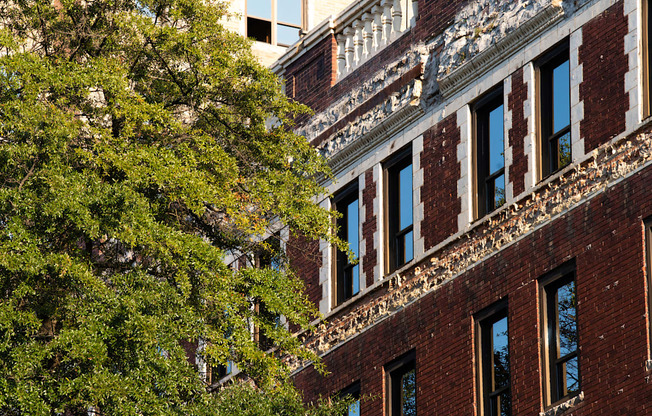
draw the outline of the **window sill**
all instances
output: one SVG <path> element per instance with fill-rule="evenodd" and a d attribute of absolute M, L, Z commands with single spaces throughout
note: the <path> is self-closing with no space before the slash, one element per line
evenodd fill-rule
<path fill-rule="evenodd" d="M 584 399 L 584 394 L 585 393 L 581 392 L 575 396 L 540 413 L 539 416 L 556 416 L 561 415 L 567 411 L 575 407 L 581 403 Z"/>

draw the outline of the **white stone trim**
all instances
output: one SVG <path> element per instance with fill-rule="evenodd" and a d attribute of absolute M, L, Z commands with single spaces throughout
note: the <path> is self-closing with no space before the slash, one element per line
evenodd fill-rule
<path fill-rule="evenodd" d="M 527 96 L 523 103 L 523 113 L 527 126 L 527 133 L 524 139 L 524 153 L 527 160 L 528 169 L 524 179 L 524 192 L 528 192 L 537 182 L 538 176 L 538 162 L 537 151 L 538 147 L 537 142 L 536 126 L 537 120 L 536 120 L 535 71 L 533 63 L 529 62 L 523 69 L 523 81 L 526 86 Z"/>
<path fill-rule="evenodd" d="M 570 89 L 571 145 L 572 161 L 576 162 L 585 158 L 585 149 L 584 138 L 581 133 L 580 124 L 584 117 L 584 104 L 580 97 L 579 91 L 580 85 L 583 80 L 583 64 L 579 64 L 579 48 L 582 44 L 582 29 L 581 27 L 570 34 L 569 57 L 570 83 Z"/>
<path fill-rule="evenodd" d="M 629 108 L 626 112 L 626 130 L 632 129 L 639 124 L 643 117 L 642 100 L 643 89 L 641 84 L 643 67 L 642 60 L 642 52 L 644 45 L 644 41 L 642 38 L 642 31 L 637 29 L 643 28 L 641 18 L 641 0 L 624 0 L 623 11 L 628 20 L 628 32 L 624 39 L 624 52 L 628 57 L 629 70 L 625 73 L 624 84 L 625 91 L 629 97 Z"/>
<path fill-rule="evenodd" d="M 467 104 L 457 111 L 457 126 L 460 130 L 460 142 L 457 149 L 457 160 L 460 165 L 460 177 L 457 182 L 457 192 L 458 196 L 461 200 L 461 211 L 458 217 L 458 230 L 464 230 L 469 226 L 472 220 L 473 211 L 472 178 L 472 132 L 470 107 Z"/>
<path fill-rule="evenodd" d="M 373 234 L 373 241 L 377 256 L 377 261 L 373 269 L 374 277 L 374 282 L 380 281 L 384 277 L 385 269 L 385 239 L 384 202 L 384 178 L 382 165 L 380 163 L 376 163 L 373 167 L 373 176 L 376 186 L 376 196 L 373 201 L 373 212 L 376 218 L 377 227 Z"/>
<path fill-rule="evenodd" d="M 511 181 L 511 170 L 513 163 L 513 149 L 510 144 L 509 133 L 512 127 L 512 111 L 509 107 L 509 95 L 512 91 L 512 75 L 510 75 L 503 80 L 504 118 L 504 131 L 503 135 L 504 141 L 504 166 L 505 200 L 507 204 L 511 203 L 514 199 L 513 190 L 513 185 Z"/>
<path fill-rule="evenodd" d="M 423 137 L 422 135 L 415 139 L 412 143 L 413 189 L 413 236 L 414 242 L 413 250 L 415 259 L 421 257 L 425 250 L 425 244 L 421 229 L 421 223 L 424 219 L 424 205 L 421 199 L 421 192 L 424 182 L 424 171 L 421 165 L 421 157 L 423 150 Z"/>
<path fill-rule="evenodd" d="M 319 249 L 321 253 L 322 262 L 319 271 L 319 283 L 322 288 L 322 298 L 319 303 L 319 309 L 320 313 L 325 314 L 329 313 L 334 305 L 332 303 L 332 279 L 334 263 L 333 262 L 333 250 L 329 242 L 320 239 L 319 245 Z M 329 210 L 331 209 L 331 200 L 327 197 L 319 204 L 321 208 Z"/>
<path fill-rule="evenodd" d="M 366 254 L 366 241 L 363 235 L 363 224 L 366 218 L 366 208 L 363 203 L 363 194 L 366 184 L 366 176 L 364 172 L 358 176 L 358 233 L 359 261 L 358 265 L 359 287 L 359 291 L 362 292 L 366 287 L 366 276 L 363 270 L 362 260 Z"/>

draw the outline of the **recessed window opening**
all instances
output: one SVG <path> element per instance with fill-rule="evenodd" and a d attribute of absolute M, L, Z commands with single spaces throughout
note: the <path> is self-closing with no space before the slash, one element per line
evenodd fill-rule
<path fill-rule="evenodd" d="M 570 89 L 570 72 L 568 46 L 567 41 L 544 56 L 539 62 L 540 118 L 541 174 L 544 178 L 570 164 L 572 160 L 571 150 Z"/>
<path fill-rule="evenodd" d="M 504 150 L 504 118 L 503 89 L 499 88 L 486 95 L 474 105 L 475 131 L 475 166 L 476 178 L 475 185 L 477 198 L 476 205 L 476 217 L 480 218 L 496 209 L 505 203 L 505 173 Z"/>
<path fill-rule="evenodd" d="M 386 199 L 387 213 L 388 255 L 389 271 L 391 272 L 413 259 L 413 193 L 412 183 L 413 179 L 412 164 L 412 151 L 410 146 L 402 150 L 385 164 L 386 180 L 387 184 Z"/>

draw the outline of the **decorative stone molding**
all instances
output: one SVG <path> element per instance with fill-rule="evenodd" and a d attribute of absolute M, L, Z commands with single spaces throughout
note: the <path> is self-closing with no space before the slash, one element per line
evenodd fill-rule
<path fill-rule="evenodd" d="M 443 33 L 444 48 L 441 54 L 438 75 L 438 82 L 441 94 L 446 98 L 462 90 L 481 75 L 487 72 L 537 36 L 545 29 L 556 23 L 565 15 L 560 1 L 552 0 L 526 0 L 514 2 L 496 2 L 486 0 L 472 3 L 473 9 L 465 8 L 456 16 L 456 22 Z"/>
<path fill-rule="evenodd" d="M 357 157 L 378 143 L 392 136 L 413 121 L 423 115 L 423 111 L 420 105 L 421 81 L 415 78 L 385 101 L 375 106 L 329 138 L 318 149 L 328 160 L 334 173 L 338 173 L 351 163 L 356 163 Z"/>
<path fill-rule="evenodd" d="M 322 111 L 316 114 L 305 124 L 297 129 L 297 133 L 306 137 L 308 141 L 312 142 L 339 121 L 344 118 L 377 94 L 426 61 L 427 57 L 427 50 L 424 44 L 414 46 L 404 54 L 401 58 L 389 63 L 382 69 L 371 75 L 359 86 L 334 102 Z"/>
<path fill-rule="evenodd" d="M 315 333 L 305 334 L 304 343 L 322 357 L 344 343 L 442 286 L 446 282 L 464 273 L 478 263 L 488 258 L 507 246 L 515 243 L 544 224 L 586 202 L 630 176 L 652 165 L 652 122 L 645 126 L 647 132 L 620 136 L 594 150 L 588 159 L 579 164 L 571 164 L 539 185 L 529 194 L 509 205 L 504 206 L 493 214 L 474 224 L 472 228 L 459 232 L 425 253 L 425 257 L 413 266 L 400 270 L 389 278 L 378 282 L 367 290 L 378 292 L 365 303 L 349 309 L 344 305 L 327 318 L 328 324 L 318 321 Z M 290 362 L 290 366 L 297 370 L 308 363 Z"/>
<path fill-rule="evenodd" d="M 576 406 L 584 400 L 584 393 L 582 391 L 578 395 L 564 402 L 545 411 L 540 413 L 539 416 L 557 416 L 562 414 Z"/>

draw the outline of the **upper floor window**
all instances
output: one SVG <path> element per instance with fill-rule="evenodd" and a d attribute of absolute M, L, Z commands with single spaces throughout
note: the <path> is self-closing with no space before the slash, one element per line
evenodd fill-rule
<path fill-rule="evenodd" d="M 347 411 L 343 416 L 360 416 L 360 382 L 358 381 L 349 386 L 345 389 L 340 392 L 340 396 L 343 397 L 349 396 L 353 401 L 348 407 Z"/>
<path fill-rule="evenodd" d="M 564 167 L 571 163 L 570 93 L 570 74 L 568 45 L 567 41 L 542 57 L 538 62 L 539 90 L 540 109 L 539 116 L 540 148 L 541 177 L 544 178 Z"/>
<path fill-rule="evenodd" d="M 503 91 L 501 87 L 481 98 L 474 107 L 475 143 L 475 185 L 477 197 L 476 206 L 476 218 L 480 218 L 499 207 L 505 203 L 504 120 Z"/>
<path fill-rule="evenodd" d="M 389 271 L 391 272 L 413 259 L 413 215 L 412 182 L 413 175 L 412 170 L 412 156 L 411 147 L 408 147 L 391 159 L 385 166 L 387 189 L 387 219 L 388 255 Z"/>
<path fill-rule="evenodd" d="M 349 248 L 353 253 L 356 260 L 359 255 L 359 222 L 358 199 L 358 191 L 357 182 L 338 194 L 334 201 L 335 209 L 342 215 L 337 221 L 338 237 L 349 243 Z M 359 273 L 359 267 L 357 263 L 350 260 L 346 252 L 338 250 L 336 256 L 335 284 L 336 288 L 336 303 L 339 304 L 349 299 L 357 294 L 360 288 Z"/>
<path fill-rule="evenodd" d="M 387 365 L 385 369 L 387 377 L 387 402 L 388 416 L 416 416 L 417 412 L 416 393 L 417 393 L 416 372 L 416 360 L 414 351 L 411 352 Z"/>
<path fill-rule="evenodd" d="M 547 404 L 551 405 L 576 395 L 580 393 L 580 381 L 578 347 L 577 314 L 577 300 L 575 278 L 574 273 L 568 266 L 551 275 L 543 281 L 543 303 L 545 307 L 544 325 L 545 359 L 547 363 L 547 376 L 543 383 L 547 386 Z"/>
<path fill-rule="evenodd" d="M 303 0 L 247 0 L 246 5 L 246 25 L 247 37 L 253 38 L 258 41 L 281 46 L 289 46 L 299 39 L 300 30 L 302 29 L 303 4 Z"/>
<path fill-rule="evenodd" d="M 483 313 L 478 321 L 479 333 L 479 355 L 481 388 L 480 392 L 483 416 L 511 416 L 510 370 L 509 357 L 508 318 L 506 305 L 502 303 Z"/>

